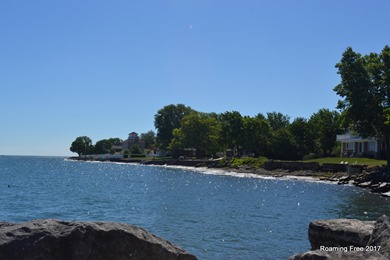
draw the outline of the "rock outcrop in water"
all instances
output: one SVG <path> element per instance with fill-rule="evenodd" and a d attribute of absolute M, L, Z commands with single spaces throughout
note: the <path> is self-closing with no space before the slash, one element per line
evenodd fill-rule
<path fill-rule="evenodd" d="M 390 218 L 387 216 L 383 216 L 376 221 L 366 221 L 342 219 L 313 221 L 309 226 L 309 239 L 311 243 L 311 251 L 301 254 L 297 254 L 289 258 L 291 260 L 300 260 L 319 259 L 323 260 L 330 259 L 349 259 L 358 260 L 356 259 L 373 260 L 390 259 Z"/>
<path fill-rule="evenodd" d="M 50 219 L 45 219 L 22 223 L 0 222 L 0 259 L 4 260 L 11 259 L 27 260 L 39 259 L 43 260 L 48 259 L 66 260 L 73 259 L 153 259 L 169 259 L 192 260 L 197 258 L 169 242 L 154 235 L 138 227 L 126 224 L 111 222 L 68 222 Z"/>

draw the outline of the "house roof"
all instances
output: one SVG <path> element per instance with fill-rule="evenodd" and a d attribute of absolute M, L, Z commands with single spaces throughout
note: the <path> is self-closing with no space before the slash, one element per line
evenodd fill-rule
<path fill-rule="evenodd" d="M 349 133 L 345 133 L 347 134 L 337 135 L 336 137 L 336 141 L 343 142 L 355 142 L 372 141 L 376 139 L 371 138 L 361 138 L 363 137 L 353 135 Z"/>

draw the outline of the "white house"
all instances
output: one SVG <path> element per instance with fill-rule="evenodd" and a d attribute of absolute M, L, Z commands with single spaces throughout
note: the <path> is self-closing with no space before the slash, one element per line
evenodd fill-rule
<path fill-rule="evenodd" d="M 337 135 L 337 141 L 341 142 L 341 157 L 379 157 L 381 152 L 383 149 L 382 142 L 376 139 L 372 138 L 367 138 L 365 139 L 359 136 L 354 135 L 349 132 L 341 135 Z"/>

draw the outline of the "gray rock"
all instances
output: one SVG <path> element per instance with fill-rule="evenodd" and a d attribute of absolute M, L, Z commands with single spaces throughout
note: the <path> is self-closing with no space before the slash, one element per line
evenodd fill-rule
<path fill-rule="evenodd" d="M 318 249 L 322 246 L 329 247 L 334 247 L 341 246 L 339 247 L 352 246 L 365 246 L 367 245 L 374 227 L 374 221 L 362 221 L 354 219 L 335 219 L 331 220 L 322 220 L 311 222 L 309 226 L 309 239 L 311 244 L 312 250 Z"/>
<path fill-rule="evenodd" d="M 310 223 L 309 228 L 309 239 L 311 242 L 312 250 L 305 253 L 293 255 L 288 259 L 293 260 L 303 260 L 348 259 L 353 260 L 357 259 L 370 260 L 375 260 L 390 259 L 390 217 L 383 216 L 376 221 L 363 221 L 348 219 L 321 220 Z"/>
<path fill-rule="evenodd" d="M 357 260 L 361 259 L 368 260 L 388 260 L 388 258 L 384 256 L 377 252 L 367 252 L 346 251 L 348 252 L 340 251 L 336 251 L 330 252 L 318 250 L 312 250 L 314 251 L 309 251 L 301 254 L 297 254 L 293 256 L 289 257 L 289 260 Z"/>
<path fill-rule="evenodd" d="M 38 259 L 43 260 L 50 259 L 62 260 L 76 259 L 78 260 L 87 259 L 171 259 L 192 260 L 197 258 L 182 249 L 165 240 L 155 236 L 141 228 L 134 226 L 120 223 L 108 222 L 68 222 L 50 219 L 45 219 L 22 223 L 16 223 L 0 222 L 0 259 L 5 260 L 11 259 L 28 260 Z"/>
<path fill-rule="evenodd" d="M 386 256 L 389 260 L 390 258 L 390 217 L 383 215 L 383 216 L 379 218 L 376 222 L 370 239 L 368 243 L 368 246 L 372 247 L 374 249 L 378 249 L 380 246 L 379 252 Z"/>
<path fill-rule="evenodd" d="M 381 193 L 381 196 L 386 197 L 390 197 L 390 192 L 384 192 L 386 193 Z"/>
<path fill-rule="evenodd" d="M 371 192 L 376 193 L 385 193 L 390 191 L 390 183 L 378 183 L 380 184 L 376 187 L 371 189 Z"/>
<path fill-rule="evenodd" d="M 362 188 L 367 188 L 371 186 L 372 184 L 372 182 L 371 181 L 368 181 L 364 182 L 356 183 L 355 185 Z"/>
<path fill-rule="evenodd" d="M 348 184 L 351 180 L 351 176 L 342 176 L 344 177 L 340 177 L 338 181 L 339 186 L 340 185 L 344 184 Z"/>

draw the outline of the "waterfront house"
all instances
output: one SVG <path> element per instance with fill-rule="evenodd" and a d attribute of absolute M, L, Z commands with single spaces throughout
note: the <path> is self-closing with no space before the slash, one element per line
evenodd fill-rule
<path fill-rule="evenodd" d="M 131 132 L 128 137 L 128 139 L 123 142 L 122 145 L 122 152 L 128 151 L 132 151 L 132 150 L 136 145 L 138 148 L 140 153 L 144 153 L 145 146 L 145 142 L 139 138 L 138 134 L 135 132 Z"/>
<path fill-rule="evenodd" d="M 135 146 L 137 146 L 140 153 L 142 154 L 144 153 L 145 143 L 143 140 L 141 140 L 136 132 L 132 132 L 128 135 L 128 139 L 127 139 L 121 143 L 120 143 L 113 145 L 111 149 L 114 151 L 114 154 L 124 154 L 127 152 L 131 152 Z"/>
<path fill-rule="evenodd" d="M 381 154 L 384 149 L 382 142 L 374 138 L 363 138 L 357 135 L 355 135 L 349 132 L 345 132 L 347 133 L 341 135 L 337 135 L 337 139 L 335 139 L 341 143 L 341 157 L 367 157 L 378 158 Z"/>

